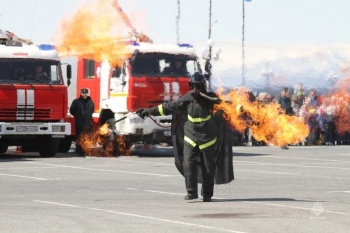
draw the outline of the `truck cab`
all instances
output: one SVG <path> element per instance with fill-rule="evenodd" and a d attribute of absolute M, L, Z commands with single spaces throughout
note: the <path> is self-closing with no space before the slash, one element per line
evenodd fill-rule
<path fill-rule="evenodd" d="M 71 133 L 71 127 L 70 123 L 66 122 L 67 116 L 68 101 L 67 96 L 67 87 L 64 83 L 62 75 L 60 60 L 54 46 L 45 44 L 38 45 L 16 38 L 7 31 L 0 30 L 0 69 L 0 153 L 5 153 L 9 146 L 19 146 L 23 147 L 23 151 L 32 151 L 39 152 L 42 157 L 53 157 L 58 151 L 60 140 Z"/>
<path fill-rule="evenodd" d="M 111 87 L 110 98 L 105 100 L 103 105 L 110 108 L 115 114 L 116 120 L 141 108 L 149 108 L 170 101 L 177 99 L 189 91 L 189 76 L 200 69 L 195 52 L 192 46 L 188 45 L 170 45 L 148 44 L 146 43 L 132 46 L 133 51 L 131 56 L 123 61 L 123 64 L 120 70 L 116 69 L 111 80 Z M 163 116 L 141 119 L 138 115 L 134 114 L 122 121 L 116 123 L 116 130 L 120 134 L 129 136 L 129 142 L 142 141 L 148 143 L 155 144 L 163 142 L 171 143 L 171 135 L 170 131 L 171 121 L 171 116 Z"/>

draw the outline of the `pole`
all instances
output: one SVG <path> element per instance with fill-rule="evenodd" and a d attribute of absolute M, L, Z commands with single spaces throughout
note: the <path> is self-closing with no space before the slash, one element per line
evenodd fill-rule
<path fill-rule="evenodd" d="M 245 84 L 245 0 L 242 0 L 242 54 L 241 58 L 242 62 L 242 69 L 241 73 L 242 77 L 242 84 L 240 85 L 244 86 Z"/>
<path fill-rule="evenodd" d="M 212 47 L 210 44 L 209 48 L 209 52 L 207 60 L 206 58 L 205 68 L 206 74 L 205 76 L 208 82 L 208 87 L 210 92 L 212 90 L 211 81 L 212 72 L 211 71 L 212 67 L 211 63 L 212 51 Z M 211 38 L 211 34 L 212 20 L 212 0 L 209 0 L 209 23 L 208 36 L 208 40 L 212 39 Z"/>
<path fill-rule="evenodd" d="M 178 12 L 177 16 L 176 17 L 176 31 L 177 39 L 177 43 L 179 43 L 180 39 L 179 23 L 180 19 L 180 0 L 177 0 Z"/>

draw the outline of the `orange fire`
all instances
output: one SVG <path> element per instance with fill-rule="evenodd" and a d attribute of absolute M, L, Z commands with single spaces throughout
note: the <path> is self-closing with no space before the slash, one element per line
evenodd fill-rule
<path fill-rule="evenodd" d="M 130 147 L 130 143 L 129 143 L 127 138 L 123 135 L 115 136 L 107 123 L 103 125 L 98 129 L 91 133 L 82 133 L 78 140 L 84 151 L 86 155 L 98 157 L 103 156 L 109 157 L 123 155 L 131 155 Z"/>
<path fill-rule="evenodd" d="M 350 132 L 350 95 L 349 91 L 350 85 L 350 78 L 348 78 L 341 81 L 338 85 L 339 89 L 323 97 L 323 99 L 328 98 L 330 99 L 330 106 L 334 109 L 333 116 L 337 131 L 340 135 L 346 132 Z"/>
<path fill-rule="evenodd" d="M 124 40 L 130 30 L 129 25 L 125 25 L 125 15 L 115 9 L 118 2 L 110 0 L 98 0 L 95 2 L 89 2 L 85 1 L 73 15 L 64 19 L 59 30 L 61 35 L 56 43 L 56 46 L 61 56 L 76 56 L 97 61 L 107 61 L 112 65 L 110 66 L 120 65 L 121 58 L 125 57 L 127 53 Z"/>
<path fill-rule="evenodd" d="M 228 122 L 232 125 L 235 130 L 242 132 L 248 127 L 250 128 L 255 139 L 261 141 L 275 145 L 281 145 L 294 144 L 303 141 L 308 136 L 309 132 L 307 125 L 305 125 L 302 119 L 296 116 L 290 116 L 283 113 L 278 103 L 265 104 L 265 105 L 255 101 L 251 102 L 248 95 L 248 90 L 244 88 L 241 88 L 237 90 L 233 90 L 226 94 L 224 94 L 222 90 L 219 93 L 219 99 L 225 100 L 216 106 L 216 110 L 220 110 L 224 112 L 224 116 Z"/>

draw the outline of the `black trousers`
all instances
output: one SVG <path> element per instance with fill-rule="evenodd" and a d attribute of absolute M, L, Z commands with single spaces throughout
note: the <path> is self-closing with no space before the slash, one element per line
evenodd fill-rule
<path fill-rule="evenodd" d="M 83 125 L 76 125 L 76 139 L 75 143 L 76 147 L 76 153 L 80 155 L 84 154 L 84 152 L 79 140 L 79 137 L 84 133 L 91 133 L 92 131 L 92 126 L 90 123 L 90 122 Z"/>
<path fill-rule="evenodd" d="M 212 197 L 213 195 L 214 184 L 215 168 L 215 156 L 216 158 L 215 144 L 208 147 L 200 151 L 198 144 L 194 147 L 188 143 L 184 141 L 184 160 L 183 164 L 185 181 L 186 187 L 187 192 L 193 194 L 198 194 L 198 169 L 197 165 L 201 167 L 202 189 L 202 195 L 205 197 Z"/>

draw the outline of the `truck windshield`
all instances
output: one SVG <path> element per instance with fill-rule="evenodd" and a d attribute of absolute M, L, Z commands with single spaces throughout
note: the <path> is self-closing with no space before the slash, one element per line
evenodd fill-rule
<path fill-rule="evenodd" d="M 59 85 L 63 84 L 59 61 L 51 60 L 16 59 L 0 58 L 0 83 L 19 84 L 42 84 Z"/>
<path fill-rule="evenodd" d="M 158 76 L 181 77 L 188 77 L 192 74 L 198 70 L 198 65 L 195 57 L 181 55 L 169 54 L 138 54 L 136 58 L 131 62 L 132 68 L 132 75 L 136 77 L 139 76 L 148 76 L 152 77 L 153 76 L 158 77 Z"/>

